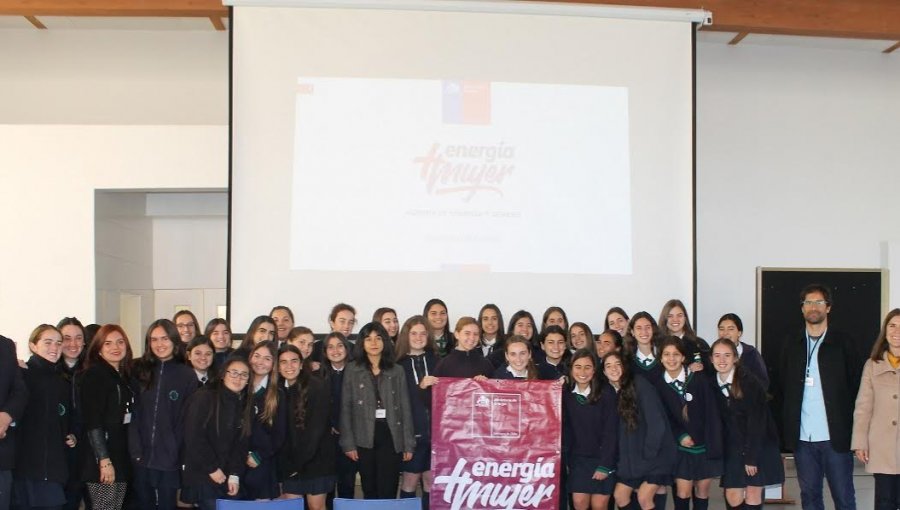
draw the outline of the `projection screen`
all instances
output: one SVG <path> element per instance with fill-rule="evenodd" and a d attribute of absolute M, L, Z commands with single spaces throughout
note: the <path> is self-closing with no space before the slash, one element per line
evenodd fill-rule
<path fill-rule="evenodd" d="M 665 301 L 676 296 L 693 308 L 694 277 L 693 228 L 693 22 L 699 21 L 697 11 L 626 9 L 525 2 L 427 1 L 397 2 L 232 2 L 232 139 L 229 313 L 236 333 L 277 304 L 292 307 L 297 323 L 325 333 L 327 312 L 335 302 L 354 304 L 362 324 L 381 306 L 395 307 L 401 320 L 421 312 L 425 301 L 436 296 L 447 302 L 451 318 L 477 314 L 483 303 L 497 303 L 507 319 L 520 308 L 539 316 L 551 304 L 564 307 L 571 322 L 584 321 L 597 333 L 609 306 L 657 314 Z"/>

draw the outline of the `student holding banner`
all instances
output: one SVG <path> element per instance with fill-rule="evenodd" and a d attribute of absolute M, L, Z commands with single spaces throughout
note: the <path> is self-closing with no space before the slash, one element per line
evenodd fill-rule
<path fill-rule="evenodd" d="M 455 341 L 453 350 L 437 364 L 434 375 L 438 377 L 452 377 L 486 379 L 494 372 L 493 365 L 486 359 L 477 347 L 480 340 L 480 331 L 477 321 L 471 317 L 461 317 L 457 322 L 454 334 Z"/>
<path fill-rule="evenodd" d="M 400 498 L 414 498 L 420 481 L 423 487 L 422 508 L 427 510 L 429 506 L 429 496 L 432 480 L 430 463 L 431 459 L 431 406 L 430 387 L 438 380 L 434 375 L 437 360 L 433 338 L 427 333 L 427 323 L 425 317 L 417 315 L 407 319 L 400 330 L 396 344 L 398 364 L 404 369 L 408 388 L 416 443 L 412 458 L 401 465 L 402 477 L 400 492 Z"/>

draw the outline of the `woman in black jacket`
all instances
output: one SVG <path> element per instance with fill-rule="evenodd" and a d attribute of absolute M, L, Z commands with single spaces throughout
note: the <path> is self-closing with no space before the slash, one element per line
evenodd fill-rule
<path fill-rule="evenodd" d="M 133 423 L 129 429 L 129 447 L 135 470 L 135 493 L 142 509 L 174 510 L 176 506 L 176 493 L 179 487 L 180 448 L 183 438 L 183 413 L 186 400 L 197 388 L 197 380 L 193 370 L 183 363 L 184 347 L 175 324 L 167 319 L 160 319 L 150 324 L 145 337 L 144 355 L 135 362 L 133 372 L 139 386 L 133 418 Z"/>
<path fill-rule="evenodd" d="M 286 343 L 279 352 L 279 370 L 287 384 L 286 407 L 288 423 L 286 438 L 278 454 L 278 463 L 284 499 L 305 498 L 305 507 L 311 510 L 324 510 L 326 506 L 326 495 L 333 490 L 335 483 L 335 443 L 331 438 L 330 413 L 330 394 L 324 379 L 313 374 L 310 369 L 311 359 L 301 363 L 301 355 L 297 347 Z"/>
<path fill-rule="evenodd" d="M 82 402 L 81 406 L 86 437 L 91 447 L 83 452 L 82 479 L 86 482 L 93 510 L 117 510 L 121 508 L 128 483 L 131 479 L 131 463 L 128 451 L 128 428 L 131 421 L 134 395 L 129 372 L 132 359 L 130 344 L 124 331 L 119 325 L 107 324 L 99 329 L 90 344 L 81 385 Z"/>
<path fill-rule="evenodd" d="M 64 317 L 56 326 L 62 336 L 62 346 L 60 358 L 58 364 L 63 377 L 69 385 L 71 409 L 69 415 L 69 426 L 76 439 L 76 447 L 67 449 L 67 463 L 69 475 L 66 487 L 66 496 L 67 500 L 64 510 L 78 510 L 83 500 L 87 497 L 84 483 L 81 479 L 80 466 L 78 462 L 81 458 L 79 452 L 90 445 L 84 439 L 83 421 L 80 406 L 80 383 L 86 352 L 86 336 L 85 329 L 80 320 L 74 317 Z M 90 510 L 90 506 L 88 502 L 85 507 Z"/>
<path fill-rule="evenodd" d="M 69 385 L 63 377 L 57 363 L 62 351 L 62 336 L 56 328 L 43 323 L 30 334 L 29 347 L 33 354 L 27 363 L 27 369 L 22 372 L 29 394 L 29 400 L 22 418 L 17 425 L 19 430 L 15 479 L 15 506 L 23 508 L 50 507 L 60 507 L 66 503 L 64 488 L 69 476 L 65 450 L 75 447 L 75 436 L 70 433 L 69 415 L 71 407 Z"/>
<path fill-rule="evenodd" d="M 216 510 L 216 499 L 238 499 L 241 478 L 245 474 L 251 423 L 251 400 L 248 390 L 248 381 L 251 375 L 250 367 L 244 358 L 235 355 L 224 362 L 219 379 L 195 392 L 188 400 L 184 423 L 186 447 L 183 454 L 182 498 L 185 502 L 197 504 L 201 510 Z"/>

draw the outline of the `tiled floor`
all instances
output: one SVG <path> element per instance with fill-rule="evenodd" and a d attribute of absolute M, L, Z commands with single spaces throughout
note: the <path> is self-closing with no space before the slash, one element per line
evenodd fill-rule
<path fill-rule="evenodd" d="M 857 462 L 854 471 L 854 483 L 858 510 L 870 509 L 874 507 L 874 480 L 872 476 L 865 472 L 863 465 Z M 790 457 L 786 463 L 785 497 L 795 500 L 795 504 L 766 504 L 767 508 L 801 509 L 800 494 L 793 462 Z M 715 491 L 711 496 L 710 509 L 725 509 L 724 499 L 720 491 Z M 834 510 L 834 505 L 825 482 L 825 510 Z M 668 507 L 671 508 L 671 499 Z"/>

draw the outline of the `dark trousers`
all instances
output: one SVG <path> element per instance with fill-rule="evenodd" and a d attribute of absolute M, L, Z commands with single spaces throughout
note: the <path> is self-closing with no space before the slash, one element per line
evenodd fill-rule
<path fill-rule="evenodd" d="M 11 503 L 12 479 L 12 472 L 8 470 L 0 470 L 0 510 L 9 510 Z"/>
<path fill-rule="evenodd" d="M 874 498 L 874 506 L 875 510 L 897 510 L 900 506 L 900 475 L 880 474 L 875 473 L 874 476 L 875 485 Z"/>
<path fill-rule="evenodd" d="M 179 475 L 177 471 L 167 472 L 135 466 L 133 488 L 136 499 L 141 510 L 175 510 L 179 483 Z"/>
<path fill-rule="evenodd" d="M 359 461 L 358 463 L 363 494 L 365 499 L 393 499 L 397 497 L 397 490 L 401 460 L 401 455 L 395 451 L 390 431 L 385 420 L 376 420 L 373 448 L 358 448 Z"/>
<path fill-rule="evenodd" d="M 853 472 L 853 455 L 849 452 L 837 452 L 832 447 L 830 441 L 809 442 L 805 441 L 798 441 L 795 451 L 795 460 L 798 482 L 801 493 L 801 501 L 803 510 L 824 510 L 823 489 L 823 478 L 827 479 L 836 510 L 856 510 L 856 500 L 852 476 Z"/>
<path fill-rule="evenodd" d="M 337 451 L 336 468 L 337 496 L 341 498 L 353 499 L 355 496 L 355 491 L 356 477 L 358 470 L 357 462 L 353 461 L 347 457 L 338 444 Z"/>

